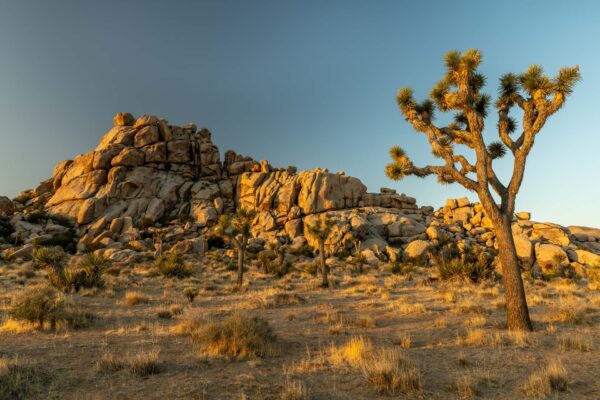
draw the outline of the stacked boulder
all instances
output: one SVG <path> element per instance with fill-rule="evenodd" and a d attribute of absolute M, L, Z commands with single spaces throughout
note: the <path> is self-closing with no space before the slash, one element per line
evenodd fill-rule
<path fill-rule="evenodd" d="M 491 223 L 478 203 L 473 204 L 466 198 L 448 200 L 443 208 L 435 212 L 432 207 L 418 207 L 415 199 L 384 187 L 378 193 L 369 193 L 361 181 L 342 172 L 332 173 L 325 169 L 298 172 L 295 167 L 275 168 L 265 160 L 258 161 L 230 150 L 225 153 L 222 161 L 208 129 L 198 129 L 195 123 L 177 127 L 156 116 L 144 115 L 136 119 L 130 113 L 119 113 L 113 118 L 114 126 L 102 137 L 95 150 L 57 164 L 51 177 L 34 189 L 23 192 L 14 201 L 0 196 L 0 249 L 13 254 L 22 254 L 20 246 L 35 242 L 65 240 L 67 233 L 73 237 L 78 251 L 95 250 L 117 261 L 145 252 L 161 251 L 162 247 L 202 253 L 206 247 L 202 238 L 217 222 L 220 215 L 233 213 L 242 208 L 257 211 L 252 233 L 259 245 L 285 235 L 292 239 L 294 247 L 317 246 L 306 230 L 317 219 L 325 215 L 334 220 L 334 227 L 326 243 L 329 252 L 347 254 L 359 250 L 370 263 L 420 257 L 433 246 L 450 240 L 459 243 L 461 248 L 477 246 L 493 251 L 496 245 Z M 588 265 L 600 264 L 600 231 L 589 228 L 561 226 L 531 222 L 529 213 L 517 213 L 513 225 L 513 234 L 519 257 L 527 267 L 548 268 L 558 262 L 582 270 Z"/>

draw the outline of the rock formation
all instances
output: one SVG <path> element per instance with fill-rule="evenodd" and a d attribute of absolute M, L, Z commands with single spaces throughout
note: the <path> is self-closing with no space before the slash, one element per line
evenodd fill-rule
<path fill-rule="evenodd" d="M 359 179 L 321 169 L 297 172 L 295 167 L 274 168 L 265 160 L 259 162 L 228 150 L 221 161 L 219 150 L 212 142 L 210 132 L 190 124 L 180 127 L 151 115 L 144 115 L 136 119 L 130 113 L 119 113 L 113 118 L 114 126 L 102 137 L 95 150 L 57 164 L 51 177 L 34 189 L 23 192 L 14 201 L 0 196 L 0 244 L 6 256 L 27 257 L 34 243 L 72 245 L 74 251 L 97 251 L 114 260 L 123 260 L 143 252 L 154 251 L 158 235 L 165 247 L 185 252 L 203 252 L 203 238 L 221 215 L 242 208 L 251 208 L 257 211 L 253 234 L 258 247 L 284 234 L 292 238 L 293 246 L 314 245 L 305 228 L 324 213 L 335 220 L 335 228 L 326 242 L 331 253 L 350 253 L 357 245 L 369 263 L 395 261 L 403 257 L 419 257 L 433 245 L 452 240 L 464 246 L 481 246 L 492 254 L 496 243 L 490 222 L 479 204 L 472 204 L 466 199 L 451 199 L 437 212 L 431 207 L 417 207 L 415 199 L 383 187 L 379 193 L 369 193 Z M 519 256 L 526 268 L 535 267 L 542 270 L 562 264 L 573 267 L 583 275 L 588 265 L 600 265 L 600 230 L 581 227 L 567 228 L 553 224 L 531 222 L 529 212 L 515 214 L 513 233 Z"/>

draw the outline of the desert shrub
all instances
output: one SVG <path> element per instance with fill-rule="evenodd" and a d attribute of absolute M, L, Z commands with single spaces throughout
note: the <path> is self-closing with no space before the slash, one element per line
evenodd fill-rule
<path fill-rule="evenodd" d="M 207 245 L 208 249 L 214 249 L 216 248 L 221 249 L 225 248 L 225 241 L 223 237 L 218 235 L 209 235 L 207 238 Z"/>
<path fill-rule="evenodd" d="M 40 329 L 44 328 L 45 323 L 49 324 L 51 329 L 55 329 L 60 322 L 67 327 L 77 329 L 89 326 L 94 318 L 93 314 L 80 312 L 72 308 L 66 301 L 63 295 L 53 288 L 47 286 L 30 288 L 22 294 L 14 298 L 8 311 L 8 315 L 15 320 L 24 320 L 38 325 Z"/>
<path fill-rule="evenodd" d="M 267 321 L 259 317 L 250 317 L 240 314 L 235 314 L 221 321 L 216 321 L 207 323 L 192 332 L 192 342 L 198 349 L 200 353 L 209 356 L 223 356 L 231 358 L 253 356 L 263 357 L 274 354 L 276 350 L 276 337 Z"/>
<path fill-rule="evenodd" d="M 316 262 L 312 262 L 305 264 L 304 271 L 308 274 L 315 276 L 316 275 L 318 270 L 319 270 L 319 265 L 318 261 L 314 261 Z"/>
<path fill-rule="evenodd" d="M 156 261 L 155 264 L 159 273 L 166 277 L 171 277 L 182 278 L 189 277 L 193 272 L 185 265 L 182 254 L 175 252 L 160 256 Z"/>
<path fill-rule="evenodd" d="M 21 295 L 14 298 L 8 311 L 8 315 L 13 318 L 19 320 L 25 320 L 34 323 L 38 323 L 40 327 L 43 327 L 45 322 L 49 322 L 52 328 L 56 327 L 56 322 L 64 317 L 65 311 L 64 297 L 57 291 L 50 287 L 35 287 L 28 290 Z"/>
<path fill-rule="evenodd" d="M 199 289 L 196 287 L 185 287 L 182 292 L 185 297 L 187 298 L 190 303 L 192 303 L 199 293 Z"/>
<path fill-rule="evenodd" d="M 280 278 L 284 276 L 290 272 L 292 270 L 293 266 L 292 262 L 288 260 L 289 261 L 285 261 L 282 265 L 276 263 L 272 264 L 271 268 L 271 272 L 277 277 Z"/>
<path fill-rule="evenodd" d="M 258 254 L 257 257 L 258 264 L 261 269 L 264 273 L 268 273 L 271 271 L 272 267 L 271 265 L 273 260 L 273 255 L 271 252 L 263 251 Z"/>
<path fill-rule="evenodd" d="M 17 359 L 0 358 L 0 399 L 7 399 L 22 400 L 29 399 L 39 396 L 52 382 L 53 378 L 51 373 L 45 368 L 41 366 L 27 363 Z"/>
<path fill-rule="evenodd" d="M 482 248 L 466 248 L 461 251 L 455 243 L 450 243 L 430 253 L 430 257 L 438 270 L 440 279 L 446 280 L 455 279 L 463 279 L 477 282 L 494 277 L 494 268 L 488 256 Z"/>

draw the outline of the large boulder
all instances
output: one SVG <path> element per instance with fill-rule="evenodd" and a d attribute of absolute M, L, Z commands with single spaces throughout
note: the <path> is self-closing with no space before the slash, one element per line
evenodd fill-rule
<path fill-rule="evenodd" d="M 537 243 L 535 247 L 535 254 L 537 263 L 544 269 L 548 270 L 552 270 L 562 266 L 566 266 L 569 264 L 569 260 L 567 254 L 560 246 L 552 244 L 541 244 Z"/>
<path fill-rule="evenodd" d="M 424 240 L 416 240 L 409 243 L 404 249 L 404 254 L 409 258 L 415 259 L 424 257 L 431 246 L 431 242 Z"/>

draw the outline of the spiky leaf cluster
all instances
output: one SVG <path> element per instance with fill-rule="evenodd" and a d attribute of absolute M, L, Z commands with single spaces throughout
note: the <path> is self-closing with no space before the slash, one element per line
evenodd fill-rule
<path fill-rule="evenodd" d="M 307 228 L 308 233 L 315 239 L 319 241 L 323 241 L 327 239 L 331 232 L 334 225 L 335 225 L 335 221 L 326 215 L 325 217 L 319 218 L 310 225 Z"/>
<path fill-rule="evenodd" d="M 397 146 L 393 146 L 389 151 L 392 162 L 386 165 L 385 170 L 386 175 L 391 179 L 396 180 L 400 180 L 411 173 L 412 164 L 410 160 L 401 147 Z"/>

